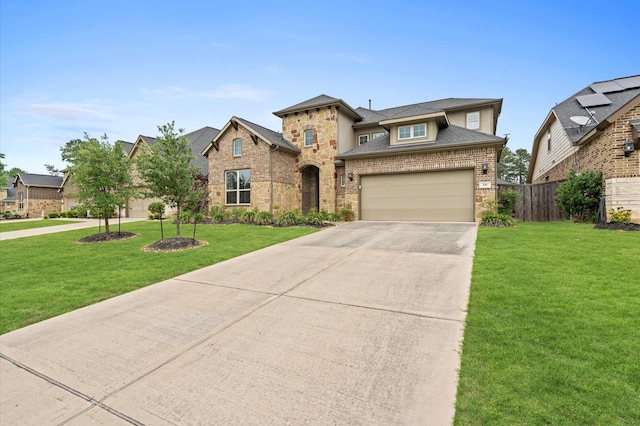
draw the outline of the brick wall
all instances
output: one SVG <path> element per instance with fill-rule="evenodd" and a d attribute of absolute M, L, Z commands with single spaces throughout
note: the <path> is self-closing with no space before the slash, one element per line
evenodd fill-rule
<path fill-rule="evenodd" d="M 361 159 L 352 159 L 346 160 L 345 169 L 345 174 L 353 173 L 354 177 L 353 182 L 346 178 L 346 185 L 342 199 L 338 199 L 336 205 L 352 208 L 357 218 L 359 214 L 359 176 L 373 174 L 412 172 L 437 171 L 459 169 L 473 169 L 475 174 L 475 215 L 477 219 L 485 208 L 485 201 L 495 199 L 496 195 L 495 191 L 496 165 L 496 146 L 488 146 L 454 150 L 418 153 Z M 479 182 L 491 182 L 491 188 L 485 189 L 479 189 Z M 488 174 L 482 174 L 482 163 L 488 163 Z"/>

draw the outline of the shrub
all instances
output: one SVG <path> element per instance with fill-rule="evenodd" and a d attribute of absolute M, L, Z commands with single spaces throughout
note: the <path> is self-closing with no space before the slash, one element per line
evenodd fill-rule
<path fill-rule="evenodd" d="M 595 221 L 599 206 L 602 190 L 602 173 L 587 171 L 578 175 L 572 168 L 569 172 L 567 180 L 560 185 L 556 191 L 556 203 L 564 215 L 578 222 Z"/>
<path fill-rule="evenodd" d="M 227 216 L 227 213 L 224 207 L 220 206 L 212 206 L 210 210 L 210 214 L 211 218 L 214 222 L 220 222 L 226 220 Z"/>
<path fill-rule="evenodd" d="M 255 218 L 255 223 L 258 225 L 269 225 L 273 224 L 274 220 L 274 216 L 270 213 L 265 211 L 260 212 L 256 213 Z"/>
<path fill-rule="evenodd" d="M 322 225 L 324 221 L 324 217 L 323 214 L 318 212 L 317 209 L 311 208 L 313 209 L 310 209 L 306 216 L 307 223 L 311 225 L 315 225 L 317 226 Z M 328 214 L 327 217 L 328 219 Z"/>
<path fill-rule="evenodd" d="M 618 207 L 615 211 L 613 208 L 609 210 L 610 219 L 610 223 L 616 223 L 627 224 L 631 223 L 631 210 L 623 209 L 623 207 Z"/>
<path fill-rule="evenodd" d="M 341 220 L 341 215 L 335 212 L 331 212 L 328 216 L 328 220 L 332 222 L 336 222 Z"/>
<path fill-rule="evenodd" d="M 516 202 L 520 196 L 519 192 L 512 190 L 506 190 L 501 192 L 498 202 L 498 213 L 505 215 L 514 215 Z"/>
<path fill-rule="evenodd" d="M 12 215 L 12 213 L 8 210 L 3 213 L 3 217 L 6 219 L 10 218 Z"/>
<path fill-rule="evenodd" d="M 480 226 L 497 227 L 510 227 L 514 225 L 513 219 L 510 215 L 497 213 L 489 210 L 482 211 Z"/>
<path fill-rule="evenodd" d="M 343 207 L 340 212 L 340 215 L 343 221 L 353 221 L 354 217 L 354 213 L 352 209 L 348 207 Z"/>
<path fill-rule="evenodd" d="M 301 223 L 304 223 L 304 218 L 299 215 L 295 210 L 290 211 L 286 211 L 281 214 L 276 220 L 277 225 L 285 227 L 288 226 L 294 226 Z"/>
<path fill-rule="evenodd" d="M 48 214 L 48 218 L 59 218 L 60 216 L 58 212 L 51 212 Z"/>
<path fill-rule="evenodd" d="M 160 219 L 165 213 L 165 204 L 162 202 L 154 202 L 149 204 L 148 209 L 150 213 L 149 217 L 153 219 Z"/>
<path fill-rule="evenodd" d="M 58 212 L 59 217 L 62 218 L 67 218 L 67 212 L 65 211 L 60 211 L 62 212 Z"/>
<path fill-rule="evenodd" d="M 247 210 L 242 213 L 241 217 L 241 221 L 245 223 L 255 223 L 256 221 L 256 212 L 254 211 Z"/>
<path fill-rule="evenodd" d="M 231 209 L 230 215 L 232 219 L 236 221 L 240 221 L 242 216 L 242 215 L 246 210 L 240 207 L 235 207 Z"/>
<path fill-rule="evenodd" d="M 78 211 L 74 209 L 67 211 L 67 217 L 70 218 L 77 218 L 79 215 Z"/>

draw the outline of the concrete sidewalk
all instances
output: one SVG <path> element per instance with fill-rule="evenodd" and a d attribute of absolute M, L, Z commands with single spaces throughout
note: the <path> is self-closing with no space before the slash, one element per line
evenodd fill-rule
<path fill-rule="evenodd" d="M 6 232 L 0 232 L 0 241 L 47 234 L 94 227 L 96 228 L 96 234 L 100 224 L 102 227 L 102 232 L 104 232 L 104 220 L 92 219 L 64 219 L 60 219 L 60 220 L 77 222 L 72 224 L 62 224 L 55 226 L 49 226 L 45 227 Z M 121 223 L 126 223 L 147 220 L 144 218 L 120 218 Z M 18 220 L 6 221 L 10 223 L 32 221 L 39 221 L 45 219 L 22 219 Z M 115 226 L 116 231 L 117 229 L 118 219 L 110 219 L 110 227 Z M 46 219 L 49 221 L 55 222 L 58 219 Z"/>
<path fill-rule="evenodd" d="M 457 376 L 477 227 L 472 224 L 354 222 L 320 232 L 235 258 L 0 336 L 0 424 L 110 424 L 146 424 L 169 425 L 196 424 L 251 425 L 310 424 L 448 425 L 454 413 Z"/>

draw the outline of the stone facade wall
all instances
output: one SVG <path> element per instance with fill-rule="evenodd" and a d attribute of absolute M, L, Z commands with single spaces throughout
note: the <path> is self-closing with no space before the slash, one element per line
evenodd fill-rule
<path fill-rule="evenodd" d="M 36 187 L 30 187 L 28 188 L 19 181 L 16 187 L 16 213 L 33 218 L 42 216 L 52 212 L 60 212 L 62 207 L 62 194 L 58 193 L 58 188 Z M 23 193 L 23 200 L 24 204 L 23 209 L 19 208 L 20 193 Z"/>
<path fill-rule="evenodd" d="M 219 151 L 212 147 L 208 154 L 209 168 L 209 188 L 210 206 L 244 207 L 250 209 L 257 209 L 261 211 L 272 211 L 272 206 L 277 205 L 281 211 L 290 210 L 298 207 L 297 200 L 293 195 L 295 191 L 295 155 L 280 149 L 270 152 L 273 148 L 262 140 L 254 143 L 248 131 L 239 124 L 237 130 L 230 127 L 219 140 Z M 225 171 L 238 169 L 251 169 L 251 201 L 249 205 L 226 205 Z M 233 141 L 238 138 L 242 139 L 242 155 L 238 157 L 233 157 Z M 271 168 L 270 155 L 273 164 L 273 205 L 271 199 Z"/>
<path fill-rule="evenodd" d="M 592 140 L 584 145 L 575 153 L 565 159 L 543 176 L 533 181 L 534 184 L 546 181 L 554 181 L 565 179 L 571 168 L 579 173 L 589 171 L 603 171 L 603 186 L 608 209 L 612 207 L 623 207 L 632 210 L 632 216 L 635 223 L 640 223 L 640 198 L 633 192 L 637 192 L 637 183 L 640 179 L 640 151 L 636 151 L 627 157 L 624 156 L 623 147 L 625 141 L 632 139 L 632 128 L 628 121 L 640 118 L 640 105 L 637 105 L 614 122 L 608 126 Z"/>
<path fill-rule="evenodd" d="M 299 171 L 306 166 L 313 165 L 319 168 L 320 200 L 320 208 L 332 213 L 336 208 L 336 173 L 334 163 L 334 159 L 337 154 L 338 134 L 338 110 L 332 106 L 319 108 L 314 108 L 296 113 L 289 114 L 283 117 L 282 131 L 284 137 L 298 147 L 302 152 L 296 161 L 296 169 L 295 182 L 298 196 L 297 207 L 301 208 L 302 176 Z M 310 147 L 304 147 L 304 130 L 314 130 L 314 144 Z"/>
<path fill-rule="evenodd" d="M 497 154 L 495 146 L 462 149 L 428 152 L 361 159 L 352 159 L 346 160 L 345 169 L 346 174 L 353 173 L 354 177 L 353 181 L 346 179 L 343 200 L 337 200 L 337 205 L 351 208 L 358 219 L 359 215 L 359 184 L 361 175 L 413 172 L 438 171 L 460 169 L 473 169 L 475 173 L 475 216 L 478 220 L 485 207 L 485 201 L 496 199 L 496 170 Z M 479 188 L 480 182 L 490 182 L 491 187 L 484 189 Z M 482 163 L 487 163 L 488 167 L 487 175 L 482 173 Z"/>

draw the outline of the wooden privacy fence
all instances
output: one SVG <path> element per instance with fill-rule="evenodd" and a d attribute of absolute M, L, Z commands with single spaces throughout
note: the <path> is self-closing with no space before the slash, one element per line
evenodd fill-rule
<path fill-rule="evenodd" d="M 498 198 L 504 190 L 513 190 L 521 194 L 516 202 L 515 211 L 515 218 L 521 221 L 532 222 L 540 222 L 559 221 L 564 219 L 560 211 L 555 202 L 556 189 L 564 181 L 557 181 L 534 184 L 498 184 Z"/>

